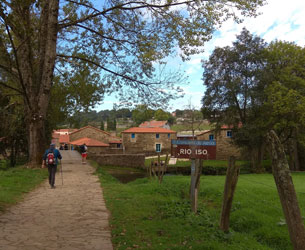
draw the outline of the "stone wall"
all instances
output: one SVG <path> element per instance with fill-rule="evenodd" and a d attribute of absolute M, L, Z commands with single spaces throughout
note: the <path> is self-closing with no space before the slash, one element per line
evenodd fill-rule
<path fill-rule="evenodd" d="M 83 138 L 87 137 L 88 138 L 94 139 L 105 143 L 108 143 L 111 136 L 111 135 L 106 132 L 103 131 L 92 127 L 86 127 L 84 128 L 79 130 L 75 132 L 70 134 L 70 142 Z"/>
<path fill-rule="evenodd" d="M 90 146 L 89 148 L 88 146 L 88 154 L 123 154 L 123 149 L 121 148 L 117 148 L 101 147 L 94 147 Z"/>
<path fill-rule="evenodd" d="M 97 161 L 100 165 L 109 166 L 129 167 L 140 168 L 145 168 L 145 155 L 143 154 L 119 154 L 115 155 L 107 154 L 109 155 L 104 154 L 106 155 L 89 155 L 88 158 Z"/>
<path fill-rule="evenodd" d="M 168 134 L 169 133 L 161 133 L 159 134 L 159 138 L 156 138 L 156 133 L 135 133 L 135 138 L 131 138 L 131 133 L 122 133 L 123 145 L 124 151 L 126 154 L 130 154 L 143 153 L 146 155 L 155 155 L 156 153 L 156 144 L 160 144 L 161 146 L 161 154 L 170 153 L 171 149 L 171 140 L 173 139 L 177 139 L 176 134 L 172 133 Z"/>
<path fill-rule="evenodd" d="M 216 160 L 228 160 L 230 156 L 234 156 L 238 159 L 241 159 L 241 152 L 239 148 L 231 143 L 232 139 L 229 137 L 227 137 L 227 131 L 229 130 L 223 129 L 218 133 L 216 135 L 215 131 L 211 131 L 201 135 L 197 136 L 198 141 L 199 140 L 209 140 L 209 135 L 213 134 L 216 141 Z"/>

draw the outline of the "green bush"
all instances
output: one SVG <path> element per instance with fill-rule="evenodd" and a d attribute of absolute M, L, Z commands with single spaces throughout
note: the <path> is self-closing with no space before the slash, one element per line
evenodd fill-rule
<path fill-rule="evenodd" d="M 207 175 L 225 175 L 227 170 L 227 166 L 204 166 L 202 170 L 202 174 Z"/>

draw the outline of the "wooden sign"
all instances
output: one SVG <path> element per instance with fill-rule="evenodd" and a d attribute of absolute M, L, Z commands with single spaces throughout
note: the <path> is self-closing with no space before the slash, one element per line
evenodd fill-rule
<path fill-rule="evenodd" d="M 216 159 L 216 141 L 212 140 L 208 141 L 206 140 L 172 140 L 171 149 L 171 155 L 175 157 L 176 158 L 199 159 L 206 159 L 204 160 L 212 159 Z"/>

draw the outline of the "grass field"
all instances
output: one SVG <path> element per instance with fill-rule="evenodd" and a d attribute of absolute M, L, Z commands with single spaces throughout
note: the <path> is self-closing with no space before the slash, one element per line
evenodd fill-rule
<path fill-rule="evenodd" d="M 268 174 L 258 175 L 254 174 L 240 175 L 233 203 L 230 225 L 230 231 L 227 235 L 218 229 L 224 185 L 225 176 L 202 176 L 199 195 L 198 215 L 194 215 L 190 209 L 189 192 L 190 176 L 165 176 L 162 185 L 158 184 L 156 180 L 144 178 L 123 185 L 104 171 L 102 167 L 97 168 L 107 206 L 111 213 L 111 223 L 113 242 L 116 249 L 211 249 L 228 250 L 247 249 L 266 249 L 287 250 L 292 248 L 277 192 L 272 175 Z M 293 177 L 303 217 L 305 214 L 305 173 L 296 173 Z"/>
<path fill-rule="evenodd" d="M 21 167 L 17 167 L 11 168 L 4 170 L 0 170 L 0 211 L 4 211 L 7 206 L 14 204 L 22 199 L 24 193 L 26 193 L 30 191 L 47 178 L 47 169 L 29 169 Z"/>
<path fill-rule="evenodd" d="M 190 131 L 192 126 L 191 127 L 191 123 L 187 124 L 175 124 L 171 126 L 171 130 L 178 131 L 176 132 L 185 131 Z M 212 129 L 211 125 L 207 124 L 203 124 L 195 123 L 194 126 L 195 129 L 198 130 L 202 131 L 207 130 L 208 130 Z"/>

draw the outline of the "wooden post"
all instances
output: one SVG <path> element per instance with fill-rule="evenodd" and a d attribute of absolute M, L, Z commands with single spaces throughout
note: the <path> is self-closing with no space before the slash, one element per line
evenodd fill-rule
<path fill-rule="evenodd" d="M 297 198 L 292 179 L 289 169 L 285 153 L 280 141 L 275 132 L 272 129 L 267 136 L 267 140 L 269 143 L 270 151 L 272 159 L 272 169 L 278 192 L 288 228 L 289 233 L 292 244 L 295 250 L 305 250 L 305 230 L 303 221 L 298 203 Z"/>
<path fill-rule="evenodd" d="M 232 155 L 229 160 L 229 163 L 226 174 L 226 178 L 224 190 L 224 195 L 223 199 L 221 216 L 220 221 L 220 229 L 226 232 L 229 230 L 229 221 L 232 204 L 235 190 L 237 184 L 239 173 L 239 166 L 235 166 L 235 159 Z"/>
<path fill-rule="evenodd" d="M 196 159 L 192 159 L 191 168 L 191 190 L 190 195 L 191 193 L 191 207 L 193 212 L 196 213 L 197 213 L 198 203 L 198 196 L 200 180 L 200 176 L 202 171 L 202 160 Z"/>

